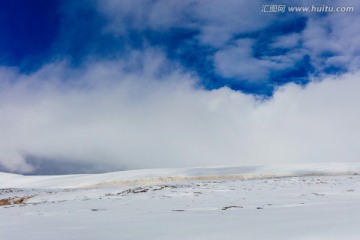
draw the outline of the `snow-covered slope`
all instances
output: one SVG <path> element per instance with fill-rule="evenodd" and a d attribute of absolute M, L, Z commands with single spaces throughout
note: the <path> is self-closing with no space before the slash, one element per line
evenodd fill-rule
<path fill-rule="evenodd" d="M 295 239 L 358 240 L 360 235 L 360 177 L 356 163 L 346 165 L 326 165 L 326 168 L 313 165 L 265 167 L 229 167 L 178 169 L 141 170 L 88 175 L 46 176 L 26 176 L 4 173 L 0 173 L 0 231 L 0 239 L 13 240 L 33 239 L 42 240 L 86 239 L 129 240 L 158 239 L 162 240 L 241 239 L 282 240 Z M 288 177 L 270 177 L 272 176 L 290 176 Z"/>
<path fill-rule="evenodd" d="M 358 173 L 360 172 L 360 164 L 354 163 L 339 164 L 333 163 L 325 164 L 309 164 L 266 166 L 236 166 L 196 168 L 172 169 L 150 169 L 126 171 L 98 174 L 59 175 L 57 176 L 27 176 L 5 173 L 0 173 L 0 188 L 78 188 L 93 187 L 116 186 L 122 186 L 171 182 L 197 180 L 245 179 L 267 178 L 272 177 L 296 176 L 319 175 L 340 175 Z"/>

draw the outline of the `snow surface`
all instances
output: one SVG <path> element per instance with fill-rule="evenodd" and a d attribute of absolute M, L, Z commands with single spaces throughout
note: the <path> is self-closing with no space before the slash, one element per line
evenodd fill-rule
<path fill-rule="evenodd" d="M 141 170 L 88 175 L 40 176 L 25 176 L 0 172 L 0 199 L 27 198 L 26 203 L 0 206 L 0 239 L 131 239 L 346 239 L 360 239 L 360 202 L 359 167 L 353 164 L 345 165 L 327 165 L 326 168 L 313 165 L 265 167 L 231 167 Z"/>

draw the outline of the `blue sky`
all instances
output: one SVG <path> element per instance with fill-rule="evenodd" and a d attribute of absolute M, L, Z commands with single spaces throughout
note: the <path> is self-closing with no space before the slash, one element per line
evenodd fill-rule
<path fill-rule="evenodd" d="M 96 1 L 25 0 L 9 1 L 0 1 L 0 55 L 2 106 L 2 126 L 9 125 L 8 136 L 12 139 L 11 144 L 3 143 L 0 152 L 4 157 L 0 158 L 0 165 L 7 171 L 23 172 L 54 173 L 54 168 L 63 169 L 59 172 L 84 171 L 90 172 L 143 167 L 190 166 L 221 164 L 221 161 L 206 160 L 211 155 L 222 158 L 229 144 L 231 150 L 224 163 L 239 164 L 244 163 L 238 159 L 247 158 L 246 164 L 261 162 L 262 157 L 254 153 L 246 156 L 229 142 L 237 142 L 236 131 L 252 149 L 263 149 L 254 142 L 256 138 L 246 130 L 246 124 L 259 121 L 257 117 L 248 123 L 237 122 L 232 119 L 252 119 L 259 109 L 244 110 L 258 105 L 276 102 L 276 97 L 284 91 L 286 95 L 295 86 L 304 96 L 298 99 L 298 95 L 293 98 L 308 106 L 305 90 L 316 84 L 359 72 L 360 65 L 360 32 L 357 24 L 360 20 L 357 1 L 322 0 L 316 1 L 316 5 L 343 6 L 354 6 L 355 11 L 350 13 L 261 13 L 262 6 L 269 4 L 285 4 L 289 6 L 312 6 L 314 1 L 306 0 L 268 1 L 202 0 L 169 1 L 161 0 L 108 0 Z M 177 119 L 183 120 L 190 129 L 201 119 L 208 122 L 201 133 L 184 127 L 183 131 L 190 133 L 171 140 L 187 149 L 183 157 L 180 149 L 171 150 L 178 160 L 167 162 L 163 160 L 173 155 L 161 152 L 161 140 L 149 151 L 150 159 L 137 153 L 125 139 L 118 138 L 118 134 L 134 136 L 133 144 L 146 152 L 147 131 L 155 136 L 172 132 L 176 137 L 183 127 L 177 123 Z M 65 143 L 70 138 L 83 142 L 87 134 L 81 131 L 74 135 L 71 130 L 78 126 L 82 128 L 107 126 L 101 143 L 78 144 L 89 154 L 82 155 L 76 151 L 69 150 Z M 32 134 L 44 136 L 36 145 L 18 141 L 19 136 Z M 265 116 L 283 115 L 282 111 L 289 111 L 280 107 L 268 111 Z M 119 141 L 104 154 L 100 149 L 105 142 Z M 150 119 L 156 114 L 162 115 L 155 123 L 151 120 L 134 124 L 134 119 Z M 271 133 L 260 122 L 251 127 L 262 130 L 265 136 Z M 290 138 L 296 141 L 300 136 L 290 134 L 280 140 L 279 147 Z M 211 114 L 221 105 L 225 104 L 218 114 L 225 114 L 225 119 Z M 172 112 L 174 108 L 179 108 L 179 115 L 167 116 L 165 111 Z M 206 154 L 202 155 L 199 149 L 193 149 L 192 138 Z M 272 158 L 282 159 L 279 148 Z M 21 117 L 30 118 L 28 122 L 14 121 Z M 98 164 L 98 158 L 105 159 L 105 167 Z M 59 134 L 53 129 L 64 128 L 64 134 Z M 44 133 L 42 129 L 52 129 L 53 134 Z M 224 139 L 207 142 L 207 138 L 217 138 Z M 48 141 L 59 136 L 63 141 Z M 349 109 L 344 118 L 355 113 Z M 215 146 L 219 150 L 215 153 L 209 150 Z M 283 134 L 283 130 L 277 130 L 274 134 Z M 227 122 L 231 128 L 221 126 Z M 154 130 L 152 124 L 161 125 Z M 10 130 L 20 125 L 20 130 Z M 68 171 L 58 163 L 68 166 Z M 194 104 L 188 103 L 188 99 L 193 99 Z M 45 152 L 40 148 L 53 149 Z M 343 106 L 336 106 L 335 112 Z M 317 126 L 316 120 L 310 125 Z M 303 119 L 313 119 L 312 115 Z M 319 99 L 314 99 L 314 106 Z"/>
<path fill-rule="evenodd" d="M 67 59 L 74 68 L 92 59 L 123 59 L 132 51 L 142 51 L 147 48 L 156 48 L 163 52 L 169 60 L 199 77 L 199 86 L 208 89 L 216 89 L 225 86 L 248 93 L 271 96 L 275 88 L 290 82 L 305 84 L 309 82 L 311 77 L 326 74 L 338 74 L 348 70 L 348 64 L 323 64 L 327 59 L 342 56 L 343 53 L 330 49 L 324 49 L 315 55 L 311 54 L 312 46 L 307 45 L 303 35 L 309 27 L 309 21 L 323 21 L 328 15 L 314 14 L 308 15 L 292 13 L 261 13 L 261 8 L 266 2 L 245 3 L 229 1 L 222 4 L 211 1 L 189 1 L 170 3 L 159 1 L 106 1 L 102 2 L 92 1 L 71 1 L 20 0 L 16 1 L 1 1 L 1 8 L 0 47 L 1 53 L 0 60 L 2 65 L 18 67 L 24 73 L 34 72 L 46 64 Z M 331 25 L 323 26 L 324 31 L 332 32 Z M 305 1 L 290 1 L 290 3 L 299 5 Z M 165 20 L 160 18 L 164 12 L 168 13 Z M 241 66 L 245 60 L 252 66 Z M 348 17 L 355 13 L 342 13 Z M 288 45 L 280 43 L 287 40 Z"/>

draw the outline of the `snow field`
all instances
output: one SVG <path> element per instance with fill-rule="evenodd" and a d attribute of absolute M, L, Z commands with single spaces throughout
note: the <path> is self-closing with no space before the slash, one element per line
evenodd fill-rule
<path fill-rule="evenodd" d="M 33 189 L 29 188 L 1 189 L 0 198 L 31 197 L 23 204 L 9 205 L 0 207 L 0 239 L 145 239 L 358 239 L 360 235 L 360 221 L 358 217 L 360 210 L 360 175 L 344 175 L 342 176 L 314 176 L 280 177 L 257 179 L 246 179 L 200 180 L 155 184 L 93 188 L 75 188 L 71 189 L 57 188 L 52 189 L 48 188 Z"/>

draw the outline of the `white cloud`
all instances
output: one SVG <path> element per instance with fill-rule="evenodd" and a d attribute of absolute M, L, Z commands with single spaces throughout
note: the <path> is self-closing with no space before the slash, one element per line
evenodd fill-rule
<path fill-rule="evenodd" d="M 302 34 L 302 38 L 305 48 L 309 49 L 309 53 L 311 57 L 312 62 L 319 72 L 328 67 L 342 67 L 352 71 L 359 69 L 360 65 L 359 55 L 360 49 L 358 42 L 360 41 L 360 29 L 356 26 L 360 19 L 358 12 L 360 8 L 360 3 L 357 1 L 348 0 L 350 1 L 336 1 L 329 3 L 324 3 L 329 6 L 354 6 L 354 12 L 342 13 L 331 13 L 323 17 L 318 17 L 314 14 L 310 15 L 307 25 Z M 330 53 L 330 57 L 325 55 Z"/>
<path fill-rule="evenodd" d="M 268 77 L 271 72 L 284 70 L 292 67 L 294 63 L 304 56 L 303 52 L 296 49 L 288 52 L 285 54 L 277 56 L 267 56 L 259 58 L 254 57 L 253 50 L 253 39 L 242 39 L 237 41 L 235 45 L 227 47 L 215 54 L 214 61 L 216 69 L 222 76 L 239 79 L 251 82 L 265 82 L 269 81 Z"/>
<path fill-rule="evenodd" d="M 185 28 L 197 30 L 199 31 L 198 39 L 201 43 L 212 46 L 221 47 L 227 44 L 234 34 L 256 31 L 266 26 L 275 17 L 271 15 L 261 13 L 261 3 L 233 0 L 220 1 L 214 0 L 205 0 L 199 1 L 195 0 L 173 1 L 162 0 L 154 1 L 125 1 L 103 0 L 98 2 L 98 8 L 109 20 L 109 25 L 107 30 L 120 34 L 124 34 L 129 29 L 137 30 L 150 29 L 160 31 L 166 31 L 178 28 Z"/>
<path fill-rule="evenodd" d="M 201 0 L 169 1 L 165 0 L 151 1 L 124 1 L 104 0 L 98 2 L 98 9 L 109 21 L 106 30 L 116 34 L 125 35 L 134 31 L 152 30 L 158 33 L 166 33 L 175 29 L 190 29 L 197 33 L 191 40 L 197 41 L 200 46 L 212 47 L 218 53 L 214 56 L 207 56 L 207 59 L 214 59 L 215 72 L 221 76 L 233 78 L 239 81 L 264 82 L 272 81 L 273 71 L 286 71 L 300 65 L 304 60 L 304 56 L 310 56 L 310 62 L 315 69 L 316 74 L 326 73 L 330 68 L 354 71 L 360 68 L 359 47 L 360 28 L 356 27 L 360 17 L 357 13 L 360 8 L 359 2 L 351 0 L 345 2 L 338 0 L 330 1 L 322 0 L 315 3 L 311 1 L 291 1 L 284 3 L 288 6 L 354 6 L 356 12 L 350 13 L 332 13 L 320 15 L 315 13 L 305 13 L 269 14 L 261 13 L 262 2 L 253 2 L 234 0 L 221 1 L 213 0 Z M 241 47 L 237 42 L 247 41 L 251 38 L 255 44 L 258 39 L 257 33 L 268 34 L 268 42 L 260 42 L 263 53 L 260 59 L 249 52 L 246 46 Z M 283 28 L 282 24 L 294 22 L 294 32 L 286 32 L 282 34 L 277 30 L 278 36 L 273 36 L 269 29 Z M 300 17 L 306 18 L 306 23 L 304 29 L 299 29 Z M 284 56 L 279 56 L 279 48 L 285 48 L 289 50 Z M 305 74 L 308 69 L 301 69 Z M 286 29 L 290 29 L 287 24 Z"/>
<path fill-rule="evenodd" d="M 233 0 L 222 1 L 210 0 L 205 1 L 198 1 L 194 14 L 199 17 L 200 23 L 199 25 L 200 29 L 200 34 L 199 38 L 202 43 L 217 47 L 223 47 L 227 45 L 229 40 L 231 40 L 238 34 L 251 33 L 260 30 L 268 25 L 272 21 L 274 20 L 275 16 L 261 13 L 262 2 L 253 2 Z"/>
<path fill-rule="evenodd" d="M 0 88 L 0 164 L 8 170 L 23 172 L 31 171 L 31 167 L 23 159 L 28 155 L 53 161 L 62 161 L 104 166 L 109 172 L 115 167 L 137 168 L 205 166 L 230 164 L 243 165 L 269 164 L 307 161 L 316 162 L 325 162 L 357 161 L 360 153 L 360 126 L 358 120 L 360 113 L 358 106 L 360 102 L 360 74 L 348 74 L 335 79 L 328 79 L 310 84 L 305 88 L 290 84 L 278 90 L 272 99 L 264 102 L 257 101 L 251 96 L 225 88 L 211 91 L 202 90 L 194 87 L 197 80 L 185 73 L 175 70 L 161 80 L 157 80 L 157 69 L 167 62 L 157 53 L 150 53 L 144 65 L 150 62 L 159 62 L 146 70 L 131 74 L 122 70 L 127 61 L 121 62 L 94 62 L 80 70 L 72 70 L 63 63 L 49 65 L 31 75 L 18 74 L 9 68 L 0 70 L 3 82 Z M 69 78 L 68 84 L 63 82 L 64 78 Z"/>
<path fill-rule="evenodd" d="M 272 48 L 296 48 L 298 45 L 301 38 L 301 35 L 297 33 L 292 33 L 292 34 L 281 36 L 278 37 L 274 39 L 272 44 L 271 45 Z"/>

